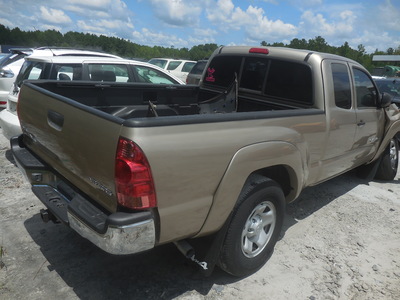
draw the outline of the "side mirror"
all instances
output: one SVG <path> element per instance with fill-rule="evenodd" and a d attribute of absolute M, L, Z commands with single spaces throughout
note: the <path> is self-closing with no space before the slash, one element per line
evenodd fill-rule
<path fill-rule="evenodd" d="M 387 108 L 392 102 L 393 98 L 390 94 L 383 92 L 380 100 L 380 107 L 383 108 Z"/>

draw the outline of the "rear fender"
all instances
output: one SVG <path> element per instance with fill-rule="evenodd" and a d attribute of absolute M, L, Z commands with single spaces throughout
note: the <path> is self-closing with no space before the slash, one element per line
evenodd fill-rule
<path fill-rule="evenodd" d="M 265 142 L 247 146 L 236 152 L 231 161 L 216 191 L 211 209 L 204 225 L 199 235 L 204 235 L 220 229 L 233 209 L 244 185 L 249 176 L 253 173 L 260 172 L 268 167 L 279 166 L 283 166 L 288 172 L 290 180 L 290 191 L 286 196 L 286 201 L 290 201 L 296 198 L 300 192 L 304 181 L 305 167 L 300 151 L 292 144 L 285 142 Z"/>

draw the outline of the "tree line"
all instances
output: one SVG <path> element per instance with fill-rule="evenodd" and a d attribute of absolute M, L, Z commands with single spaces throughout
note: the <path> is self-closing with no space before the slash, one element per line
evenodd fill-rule
<path fill-rule="evenodd" d="M 110 37 L 102 35 L 98 36 L 94 34 L 75 32 L 71 31 L 63 34 L 55 30 L 37 31 L 21 31 L 18 27 L 11 29 L 0 24 L 0 45 L 11 45 L 27 47 L 40 47 L 44 46 L 80 48 L 84 49 L 102 51 L 127 58 L 138 58 L 147 60 L 156 57 L 164 57 L 197 60 L 208 58 L 211 54 L 218 46 L 217 44 L 207 44 L 194 46 L 190 49 L 186 48 L 181 48 L 154 46 L 152 47 L 138 44 L 128 40 L 116 37 Z"/>
<path fill-rule="evenodd" d="M 324 38 L 320 36 L 318 36 L 313 39 L 308 40 L 295 38 L 296 39 L 291 40 L 289 44 L 278 43 L 274 43 L 270 44 L 264 41 L 261 42 L 262 47 L 263 46 L 288 47 L 298 49 L 302 49 L 327 53 L 334 54 L 346 57 L 356 61 L 363 65 L 366 68 L 371 71 L 375 67 L 382 67 L 389 63 L 383 62 L 373 62 L 372 59 L 374 55 L 400 55 L 400 44 L 397 49 L 389 48 L 385 51 L 381 51 L 376 48 L 375 52 L 370 54 L 366 53 L 365 46 L 361 44 L 355 49 L 351 48 L 347 40 L 342 46 L 338 47 L 328 45 Z M 391 62 L 388 64 L 395 65 L 400 65 L 400 62 L 395 63 Z"/>
<path fill-rule="evenodd" d="M 63 34 L 55 30 L 38 31 L 22 31 L 17 27 L 12 29 L 0 24 L 0 45 L 12 45 L 28 47 L 39 47 L 43 46 L 79 48 L 103 51 L 127 58 L 138 58 L 147 60 L 156 57 L 164 57 L 197 60 L 208 58 L 219 45 L 212 43 L 193 46 L 192 48 L 182 48 L 154 46 L 152 47 L 138 44 L 122 38 L 76 32 L 71 31 Z M 373 55 L 385 55 L 396 54 L 400 55 L 400 46 L 396 49 L 390 48 L 385 51 L 377 50 L 371 54 L 366 53 L 365 46 L 361 44 L 355 49 L 351 48 L 347 41 L 340 47 L 330 46 L 323 37 L 318 36 L 313 39 L 308 40 L 295 38 L 287 44 L 281 43 L 269 43 L 262 41 L 259 45 L 266 46 L 275 46 L 309 50 L 330 53 L 340 55 L 354 60 L 360 63 L 370 70 L 375 67 L 385 66 L 385 62 L 372 62 Z"/>

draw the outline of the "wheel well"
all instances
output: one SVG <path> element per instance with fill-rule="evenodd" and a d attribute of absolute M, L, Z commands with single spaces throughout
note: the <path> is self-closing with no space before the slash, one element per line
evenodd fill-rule
<path fill-rule="evenodd" d="M 255 171 L 250 175 L 246 181 L 246 185 L 250 180 L 250 183 L 253 176 L 260 175 L 271 179 L 278 183 L 281 187 L 286 198 L 292 191 L 293 193 L 294 188 L 297 184 L 295 175 L 293 170 L 289 167 L 282 165 L 276 165 L 278 166 L 273 166 L 261 169 Z"/>

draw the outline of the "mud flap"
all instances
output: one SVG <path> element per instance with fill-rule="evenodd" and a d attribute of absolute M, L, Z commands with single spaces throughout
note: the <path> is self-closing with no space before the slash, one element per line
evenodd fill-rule
<path fill-rule="evenodd" d="M 231 221 L 232 213 L 226 221 L 222 228 L 216 233 L 212 235 L 200 238 L 195 239 L 190 242 L 194 250 L 194 253 L 187 257 L 190 260 L 198 266 L 198 272 L 201 276 L 208 277 L 213 273 L 214 269 L 218 262 L 219 257 L 226 235 L 228 229 Z"/>
<path fill-rule="evenodd" d="M 375 176 L 382 159 L 382 156 L 379 157 L 379 158 L 372 163 L 367 165 L 365 165 L 358 167 L 357 172 L 357 176 L 368 181 L 368 182 L 373 180 Z"/>

